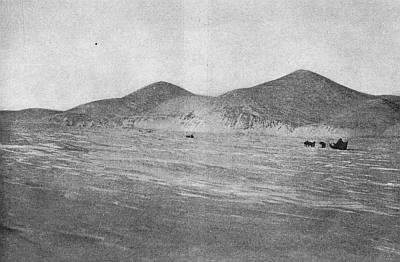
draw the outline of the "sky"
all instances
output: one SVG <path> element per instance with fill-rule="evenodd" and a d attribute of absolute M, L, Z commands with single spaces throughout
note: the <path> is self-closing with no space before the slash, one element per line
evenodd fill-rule
<path fill-rule="evenodd" d="M 338 83 L 359 91 L 378 95 L 385 94 L 400 95 L 400 0 L 189 0 L 0 0 L 0 109 L 15 110 L 27 108 L 44 108 L 66 110 L 81 104 L 100 99 L 122 97 L 156 81 L 168 81 L 196 94 L 216 96 L 234 89 L 254 86 L 281 77 L 299 69 L 306 69 L 320 74 Z"/>

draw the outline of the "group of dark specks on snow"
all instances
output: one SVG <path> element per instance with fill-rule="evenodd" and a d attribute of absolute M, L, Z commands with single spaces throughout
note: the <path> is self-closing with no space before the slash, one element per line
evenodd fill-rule
<path fill-rule="evenodd" d="M 322 148 L 326 148 L 328 144 L 330 148 L 334 149 L 343 150 L 347 150 L 348 141 L 344 142 L 341 138 L 335 143 L 331 143 L 319 142 Z M 316 142 L 311 142 L 307 140 L 307 141 L 303 142 L 306 147 L 315 147 Z M 188 138 L 194 138 L 194 135 L 192 134 L 190 135 L 185 135 L 187 139 Z"/>
<path fill-rule="evenodd" d="M 154 131 L 150 129 L 138 129 L 139 132 L 146 133 L 151 133 Z M 192 134 L 188 135 L 185 135 L 186 138 L 194 138 L 194 135 Z"/>
<path fill-rule="evenodd" d="M 344 142 L 341 138 L 335 143 L 331 143 L 319 142 L 322 148 L 326 148 L 328 144 L 330 148 L 334 149 L 343 150 L 347 150 L 348 141 Z M 307 140 L 307 141 L 303 142 L 306 147 L 315 147 L 316 142 L 311 142 Z M 187 139 L 188 138 L 194 138 L 194 135 L 192 134 L 190 135 L 185 135 Z"/>
<path fill-rule="evenodd" d="M 331 143 L 319 142 L 321 148 L 327 148 L 327 146 L 328 144 L 330 148 L 334 149 L 343 150 L 347 150 L 348 141 L 344 142 L 341 137 L 336 143 Z M 307 140 L 307 141 L 303 142 L 306 147 L 315 147 L 316 142 L 311 142 Z M 193 134 L 189 135 L 185 135 L 187 139 L 188 138 L 194 138 Z"/>
<path fill-rule="evenodd" d="M 348 141 L 344 142 L 341 138 L 335 143 L 331 143 L 319 142 L 322 148 L 326 148 L 328 144 L 330 148 L 334 149 L 343 150 L 347 150 Z M 315 141 L 313 142 L 311 142 L 307 140 L 307 141 L 304 142 L 304 146 L 309 147 L 315 147 L 316 143 Z M 139 129 L 139 132 L 143 132 L 150 133 L 153 131 L 149 129 Z M 192 134 L 188 135 L 185 135 L 186 138 L 194 138 L 194 135 Z"/>
<path fill-rule="evenodd" d="M 328 143 L 330 148 L 334 149 L 343 150 L 347 150 L 348 141 L 344 142 L 341 138 L 335 143 L 331 143 L 319 142 L 322 148 L 326 148 Z M 304 146 L 309 147 L 315 147 L 316 142 L 311 142 L 307 140 L 307 141 L 304 142 Z"/>

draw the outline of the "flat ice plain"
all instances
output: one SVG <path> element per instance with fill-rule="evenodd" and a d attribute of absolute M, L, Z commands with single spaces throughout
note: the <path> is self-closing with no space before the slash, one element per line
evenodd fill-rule
<path fill-rule="evenodd" d="M 54 126 L 23 124 L 3 128 L 0 147 L 1 161 L 1 261 L 226 261 L 400 261 L 400 138 L 380 139 L 367 138 L 350 140 L 348 151 L 303 147 L 304 139 L 276 137 L 252 134 L 196 134 L 194 139 L 186 138 L 183 133 L 164 132 L 140 133 L 134 130 L 92 129 L 70 129 Z"/>

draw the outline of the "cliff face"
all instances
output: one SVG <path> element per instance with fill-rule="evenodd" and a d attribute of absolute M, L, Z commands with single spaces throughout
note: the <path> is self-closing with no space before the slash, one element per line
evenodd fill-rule
<path fill-rule="evenodd" d="M 276 135 L 319 136 L 395 135 L 399 135 L 400 113 L 400 97 L 394 96 L 375 96 L 359 92 L 343 86 L 315 73 L 304 70 L 298 70 L 284 77 L 252 87 L 234 90 L 217 97 L 211 97 L 195 95 L 175 85 L 164 82 L 158 82 L 138 90 L 122 98 L 101 100 L 81 105 L 64 112 L 59 112 L 46 116 L 47 121 L 73 126 L 120 126 L 145 129 L 164 129 L 191 132 L 262 132 Z"/>

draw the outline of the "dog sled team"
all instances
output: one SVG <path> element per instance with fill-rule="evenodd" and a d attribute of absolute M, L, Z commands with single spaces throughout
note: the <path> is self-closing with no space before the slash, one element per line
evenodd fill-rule
<path fill-rule="evenodd" d="M 343 150 L 347 150 L 348 141 L 344 142 L 340 137 L 339 140 L 335 143 L 331 143 L 319 142 L 319 144 L 322 148 L 326 148 L 328 144 L 330 148 L 334 149 Z M 311 142 L 307 140 L 307 141 L 304 142 L 304 146 L 309 147 L 315 147 L 316 143 L 315 141 L 313 142 Z"/>

